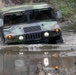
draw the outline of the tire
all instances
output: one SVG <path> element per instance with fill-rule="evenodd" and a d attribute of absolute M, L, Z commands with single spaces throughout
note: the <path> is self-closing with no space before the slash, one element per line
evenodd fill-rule
<path fill-rule="evenodd" d="M 62 36 L 58 36 L 60 37 L 57 37 L 56 44 L 62 44 L 63 43 L 63 39 Z"/>
<path fill-rule="evenodd" d="M 54 38 L 50 38 L 48 44 L 56 44 L 56 37 L 52 37 Z"/>

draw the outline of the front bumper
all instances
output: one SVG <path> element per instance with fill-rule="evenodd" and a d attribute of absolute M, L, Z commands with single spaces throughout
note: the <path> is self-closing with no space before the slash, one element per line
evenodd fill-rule
<path fill-rule="evenodd" d="M 49 39 L 54 37 L 61 36 L 61 31 L 58 32 L 58 33 L 54 31 L 44 31 L 42 32 L 36 32 L 22 35 L 17 35 L 13 37 L 15 38 L 9 39 L 5 39 L 5 43 L 7 44 L 12 43 L 20 43 L 18 44 L 22 43 L 25 44 L 32 43 L 30 44 L 35 43 L 45 43 L 49 42 Z M 48 37 L 44 36 L 44 33 L 47 32 L 49 33 L 49 36 Z M 23 40 L 19 40 L 19 36 L 23 36 L 25 38 Z"/>

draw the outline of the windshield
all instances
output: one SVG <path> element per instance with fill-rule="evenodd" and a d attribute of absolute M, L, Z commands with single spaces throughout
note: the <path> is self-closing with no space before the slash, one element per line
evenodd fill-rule
<path fill-rule="evenodd" d="M 6 14 L 6 16 L 4 16 L 4 24 L 7 25 L 20 24 L 20 23 L 33 22 L 41 21 L 50 20 L 55 20 L 55 14 L 53 10 L 51 9 L 36 9 L 38 10 L 34 9 L 36 10 L 30 10 L 23 12 L 16 13 Z"/>
<path fill-rule="evenodd" d="M 9 14 L 5 16 L 4 17 L 4 25 L 11 25 L 15 24 L 26 23 L 27 21 L 27 17 L 25 13 L 16 13 L 14 14 Z"/>
<path fill-rule="evenodd" d="M 46 10 L 34 10 L 30 13 L 30 17 L 31 21 L 40 21 L 51 20 L 55 20 L 54 13 L 53 11 L 49 9 L 44 9 Z"/>

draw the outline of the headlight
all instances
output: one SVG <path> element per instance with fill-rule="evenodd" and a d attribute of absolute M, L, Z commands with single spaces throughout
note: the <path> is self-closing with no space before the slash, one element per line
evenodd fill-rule
<path fill-rule="evenodd" d="M 44 35 L 46 37 L 50 36 L 49 35 L 49 32 L 45 32 Z"/>
<path fill-rule="evenodd" d="M 8 39 L 12 39 L 12 35 L 8 35 L 7 37 Z"/>
<path fill-rule="evenodd" d="M 58 34 L 59 30 L 57 27 L 55 30 Z"/>
<path fill-rule="evenodd" d="M 25 38 L 23 36 L 19 36 L 19 40 L 23 40 Z"/>

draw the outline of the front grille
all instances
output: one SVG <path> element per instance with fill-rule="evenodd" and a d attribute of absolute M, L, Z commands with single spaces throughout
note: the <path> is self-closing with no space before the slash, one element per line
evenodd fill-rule
<path fill-rule="evenodd" d="M 24 31 L 25 33 L 28 32 L 39 31 L 41 30 L 40 26 L 33 26 L 29 27 L 24 27 Z"/>
<path fill-rule="evenodd" d="M 25 35 L 25 39 L 26 41 L 33 40 L 40 40 L 41 38 L 41 33 L 33 33 L 31 34 L 27 34 Z"/>

